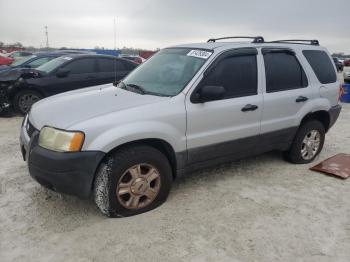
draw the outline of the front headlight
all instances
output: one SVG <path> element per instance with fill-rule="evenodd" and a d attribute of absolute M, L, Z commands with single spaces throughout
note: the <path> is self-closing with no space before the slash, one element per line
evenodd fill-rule
<path fill-rule="evenodd" d="M 57 129 L 50 127 L 43 127 L 40 132 L 39 139 L 39 145 L 44 148 L 55 151 L 62 152 L 76 152 L 81 150 L 84 140 L 85 136 L 83 132 L 74 131 L 66 131 Z"/>

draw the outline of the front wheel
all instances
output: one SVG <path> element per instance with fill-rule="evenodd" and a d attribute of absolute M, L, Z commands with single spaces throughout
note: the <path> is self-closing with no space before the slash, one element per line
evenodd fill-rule
<path fill-rule="evenodd" d="M 42 99 L 42 95 L 36 91 L 32 90 L 23 90 L 25 91 L 20 91 L 19 93 L 15 95 L 13 102 L 14 107 L 15 111 L 23 115 L 24 115 L 29 112 L 30 109 L 33 104 L 41 99 Z"/>
<path fill-rule="evenodd" d="M 322 123 L 316 120 L 312 120 L 303 124 L 299 129 L 289 150 L 289 151 L 285 152 L 285 157 L 291 162 L 297 164 L 304 164 L 312 162 L 321 151 L 323 147 L 325 139 L 325 129 Z"/>
<path fill-rule="evenodd" d="M 166 199 L 169 193 L 172 182 L 172 171 L 168 159 L 159 151 L 152 147 L 140 145 L 124 148 L 107 157 L 97 172 L 94 187 L 94 199 L 101 212 L 110 217 L 122 217 L 136 215 L 154 209 L 163 203 Z"/>

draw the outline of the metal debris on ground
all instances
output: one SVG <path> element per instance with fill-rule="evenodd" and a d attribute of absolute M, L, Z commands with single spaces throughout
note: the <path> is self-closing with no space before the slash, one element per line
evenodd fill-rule
<path fill-rule="evenodd" d="M 336 176 L 345 179 L 349 177 L 350 177 L 350 155 L 341 153 L 334 156 L 323 161 L 315 166 L 310 168 L 310 170 L 321 172 L 330 175 Z"/>

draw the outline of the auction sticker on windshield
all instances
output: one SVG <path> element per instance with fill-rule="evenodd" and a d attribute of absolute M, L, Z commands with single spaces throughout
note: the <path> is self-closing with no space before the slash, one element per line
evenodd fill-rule
<path fill-rule="evenodd" d="M 189 56 L 205 59 L 209 58 L 212 53 L 213 52 L 210 52 L 202 50 L 192 50 L 186 55 Z"/>

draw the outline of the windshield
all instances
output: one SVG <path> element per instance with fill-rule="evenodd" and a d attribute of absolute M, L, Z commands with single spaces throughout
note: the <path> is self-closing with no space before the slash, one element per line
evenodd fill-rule
<path fill-rule="evenodd" d="M 73 58 L 65 56 L 63 57 L 59 57 L 48 62 L 38 67 L 37 66 L 37 70 L 47 73 L 49 73 L 56 69 L 56 68 L 60 66 L 64 63 L 72 59 Z"/>
<path fill-rule="evenodd" d="M 140 87 L 143 91 L 143 93 L 165 96 L 174 96 L 181 92 L 186 85 L 200 69 L 212 53 L 212 52 L 200 50 L 195 50 L 187 48 L 168 48 L 160 51 L 147 61 L 136 69 L 126 77 L 122 84 L 126 86 Z"/>
<path fill-rule="evenodd" d="M 16 60 L 9 66 L 13 67 L 20 66 L 24 64 L 28 61 L 36 57 L 35 55 L 31 55 L 33 56 L 28 56 L 18 60 Z"/>

